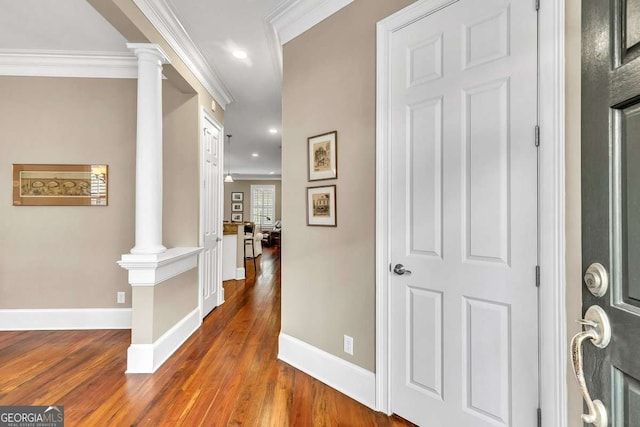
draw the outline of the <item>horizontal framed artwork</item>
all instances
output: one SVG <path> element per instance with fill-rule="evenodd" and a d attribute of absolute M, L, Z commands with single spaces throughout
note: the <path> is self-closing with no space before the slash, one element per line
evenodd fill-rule
<path fill-rule="evenodd" d="M 331 179 L 337 178 L 337 131 L 334 131 L 308 138 L 308 180 L 311 181 Z"/>
<path fill-rule="evenodd" d="M 337 227 L 336 200 L 336 185 L 329 185 L 329 186 L 307 187 L 307 225 L 312 226 L 324 226 Z"/>
<path fill-rule="evenodd" d="M 233 202 L 231 208 L 232 212 L 242 212 L 243 210 L 243 203 L 241 202 Z"/>
<path fill-rule="evenodd" d="M 108 206 L 108 165 L 104 164 L 86 165 L 46 164 L 13 164 L 13 206 Z"/>
<path fill-rule="evenodd" d="M 234 222 L 243 222 L 243 213 L 232 213 L 231 216 L 231 221 Z"/>
<path fill-rule="evenodd" d="M 232 192 L 231 194 L 231 198 L 232 202 L 243 202 L 244 198 L 244 193 L 242 192 Z"/>

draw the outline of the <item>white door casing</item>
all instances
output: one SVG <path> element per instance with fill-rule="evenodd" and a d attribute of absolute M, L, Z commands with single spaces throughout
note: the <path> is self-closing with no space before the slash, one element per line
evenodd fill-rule
<path fill-rule="evenodd" d="M 417 423 L 436 422 L 458 425 L 535 425 L 538 402 L 538 326 L 535 268 L 537 262 L 536 151 L 533 138 L 536 121 L 536 12 L 527 3 L 502 1 L 477 2 L 464 1 L 424 1 L 420 16 L 407 17 L 406 25 L 398 25 L 378 47 L 387 48 L 388 62 L 378 63 L 388 75 L 389 93 L 387 127 L 379 135 L 391 157 L 387 204 L 380 207 L 392 253 L 378 254 L 378 259 L 401 263 L 414 272 L 412 276 L 387 276 L 389 306 L 378 313 L 387 314 L 390 328 L 389 353 L 377 355 L 392 361 L 377 375 L 384 375 L 386 368 L 391 369 L 391 409 Z M 378 283 L 378 295 L 386 298 Z"/>
<path fill-rule="evenodd" d="M 201 197 L 200 220 L 200 245 L 204 248 L 200 256 L 200 302 L 201 314 L 203 318 L 217 306 L 224 302 L 221 271 L 223 189 L 222 184 L 222 127 L 203 109 L 202 114 L 201 153 Z"/>

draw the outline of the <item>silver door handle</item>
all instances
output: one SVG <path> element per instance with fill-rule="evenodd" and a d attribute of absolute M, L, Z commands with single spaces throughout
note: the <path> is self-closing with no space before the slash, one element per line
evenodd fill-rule
<path fill-rule="evenodd" d="M 603 403 L 598 399 L 592 400 L 586 384 L 583 368 L 583 361 L 582 344 L 586 339 L 590 339 L 593 344 L 599 348 L 604 348 L 609 344 L 611 337 L 611 330 L 610 323 L 605 311 L 601 307 L 594 305 L 586 311 L 584 319 L 578 320 L 587 329 L 577 333 L 571 340 L 571 349 L 573 370 L 580 389 L 587 406 L 589 413 L 581 415 L 583 422 L 591 424 L 597 427 L 608 427 L 608 416 L 607 411 Z"/>
<path fill-rule="evenodd" d="M 406 275 L 410 275 L 413 273 L 409 270 L 406 270 L 402 264 L 396 264 L 394 268 L 393 267 L 393 272 L 398 275 L 403 275 L 408 274 Z"/>

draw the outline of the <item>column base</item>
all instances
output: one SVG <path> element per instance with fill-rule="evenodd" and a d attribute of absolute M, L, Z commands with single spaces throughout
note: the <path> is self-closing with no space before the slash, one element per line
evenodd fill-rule
<path fill-rule="evenodd" d="M 157 254 L 165 252 L 167 249 L 165 246 L 161 245 L 155 245 L 153 246 L 136 246 L 130 250 L 131 255 L 132 254 Z"/>

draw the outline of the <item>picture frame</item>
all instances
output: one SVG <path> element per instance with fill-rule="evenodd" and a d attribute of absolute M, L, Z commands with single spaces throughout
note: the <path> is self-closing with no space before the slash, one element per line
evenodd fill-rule
<path fill-rule="evenodd" d="M 318 226 L 337 227 L 337 210 L 336 185 L 307 187 L 307 226 Z"/>
<path fill-rule="evenodd" d="M 234 202 L 243 202 L 244 198 L 244 192 L 232 192 L 231 195 L 231 201 Z"/>
<path fill-rule="evenodd" d="M 308 181 L 314 181 L 332 179 L 338 178 L 337 153 L 337 144 L 338 140 L 337 131 L 332 131 L 326 133 L 314 136 L 308 138 L 307 155 L 308 153 Z"/>
<path fill-rule="evenodd" d="M 72 164 L 13 164 L 12 182 L 13 190 L 13 206 L 108 206 L 108 164 L 88 164 L 84 165 Z"/>
<path fill-rule="evenodd" d="M 241 202 L 232 202 L 231 207 L 231 211 L 234 212 L 242 212 L 243 210 L 243 203 Z"/>
<path fill-rule="evenodd" d="M 231 216 L 231 222 L 236 222 L 240 223 L 244 222 L 243 219 L 243 213 L 232 213 Z"/>

